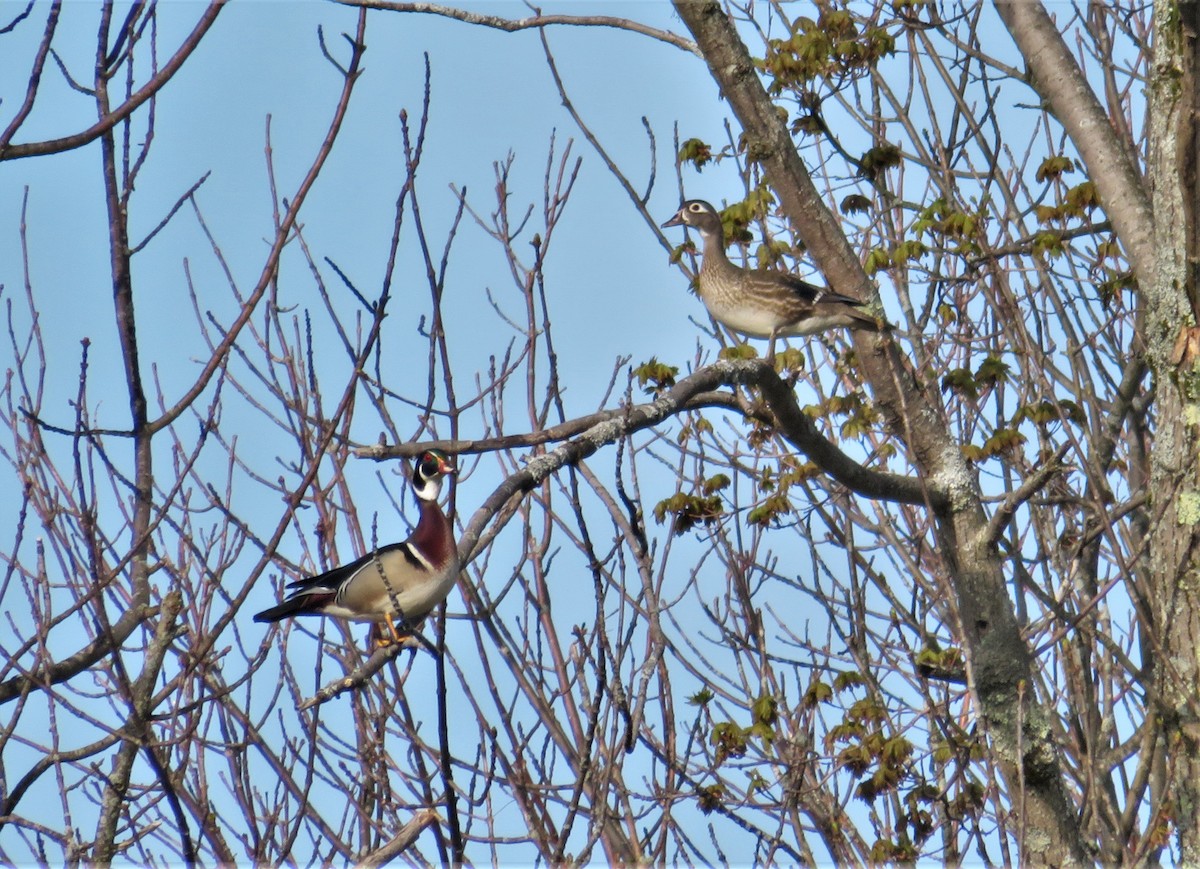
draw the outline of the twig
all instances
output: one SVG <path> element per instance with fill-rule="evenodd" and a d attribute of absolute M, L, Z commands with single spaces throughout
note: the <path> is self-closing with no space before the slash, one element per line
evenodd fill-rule
<path fill-rule="evenodd" d="M 416 811 L 408 822 L 386 843 L 378 848 L 359 857 L 355 862 L 359 869 L 374 869 L 390 862 L 410 847 L 424 829 L 433 824 L 443 820 L 433 808 L 424 808 Z"/>
<path fill-rule="evenodd" d="M 18 108 L 9 124 L 0 135 L 0 147 L 7 144 L 29 115 L 32 110 L 47 57 L 51 51 L 51 44 L 56 29 L 61 6 L 60 2 L 51 5 L 43 36 L 31 69 L 24 101 Z M 8 32 L 29 14 L 33 4 L 31 0 L 29 7 L 0 33 Z"/>
<path fill-rule="evenodd" d="M 770 368 L 758 361 L 722 362 L 698 371 L 678 384 L 670 393 L 679 395 L 673 413 L 719 406 L 765 423 L 780 426 L 782 435 L 840 483 L 862 495 L 896 502 L 939 507 L 945 503 L 944 496 L 918 479 L 895 474 L 872 471 L 849 457 L 819 431 L 811 419 L 799 408 L 794 395 Z M 525 434 L 481 439 L 447 439 L 361 447 L 353 449 L 353 455 L 378 461 L 414 457 L 433 447 L 458 455 L 490 452 L 524 446 L 528 447 L 585 436 L 590 430 L 615 422 L 626 432 L 650 427 L 665 418 L 655 407 L 660 399 L 652 403 L 594 413 L 551 428 Z M 722 384 L 745 383 L 762 387 L 773 378 L 776 384 L 764 390 L 767 407 L 748 407 L 733 394 L 708 389 Z M 630 416 L 648 413 L 653 416 L 634 419 Z M 726 366 L 735 366 L 733 375 Z M 763 374 L 754 371 L 761 366 Z"/>
<path fill-rule="evenodd" d="M 394 643 L 376 650 L 371 657 L 343 677 L 328 684 L 311 697 L 298 704 L 297 710 L 302 711 L 318 706 L 346 692 L 364 684 L 389 661 L 398 655 L 402 650 L 414 647 L 413 643 L 420 644 L 415 635 L 400 643 Z"/>
<path fill-rule="evenodd" d="M 651 27 L 629 19 L 602 15 L 581 16 L 565 15 L 539 15 L 518 19 L 510 19 L 449 7 L 427 2 L 394 2 L 390 0 L 338 0 L 341 4 L 355 7 L 407 13 L 433 14 L 472 24 L 513 32 L 531 28 L 543 28 L 554 25 L 608 27 L 620 30 L 625 30 L 656 39 L 697 56 L 701 56 L 695 42 L 672 32 Z"/>
<path fill-rule="evenodd" d="M 685 378 L 654 401 L 632 407 L 598 423 L 552 451 L 531 459 L 525 469 L 506 478 L 472 515 L 459 542 L 460 562 L 465 567 L 477 551 L 485 528 L 510 501 L 530 491 L 562 466 L 575 464 L 593 455 L 601 446 L 618 441 L 630 433 L 655 426 L 683 409 L 692 398 L 719 385 L 753 385 L 760 389 L 785 437 L 833 478 L 863 496 L 942 509 L 949 503 L 946 494 L 924 480 L 866 469 L 825 438 L 799 406 L 795 395 L 770 366 L 759 360 L 722 360 Z"/>
<path fill-rule="evenodd" d="M 165 227 L 178 211 L 196 192 L 207 180 L 211 174 L 211 170 L 207 172 L 184 193 L 178 199 L 166 215 L 147 235 L 141 242 L 131 248 L 130 255 L 135 254 L 139 252 Z"/>
<path fill-rule="evenodd" d="M 1064 470 L 1062 460 L 1072 445 L 1068 442 L 1061 445 L 1054 455 L 1032 473 L 1019 488 L 1010 494 L 1000 506 L 990 520 L 985 533 L 987 545 L 994 545 L 999 541 L 1018 508 L 1030 499 L 1047 484 L 1052 477 Z"/>
<path fill-rule="evenodd" d="M 95 140 L 131 115 L 135 110 L 152 97 L 171 79 L 195 49 L 216 20 L 218 14 L 224 6 L 223 0 L 214 0 L 205 11 L 196 26 L 176 52 L 156 75 L 118 107 L 107 113 L 89 128 L 78 133 L 61 138 L 17 145 L 0 144 L 0 161 L 61 152 L 84 146 Z"/>

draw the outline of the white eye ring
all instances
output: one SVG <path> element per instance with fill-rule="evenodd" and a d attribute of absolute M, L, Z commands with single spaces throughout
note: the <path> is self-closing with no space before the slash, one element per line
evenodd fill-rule
<path fill-rule="evenodd" d="M 688 207 L 693 212 L 700 212 L 704 210 L 702 205 L 698 203 L 694 203 Z"/>

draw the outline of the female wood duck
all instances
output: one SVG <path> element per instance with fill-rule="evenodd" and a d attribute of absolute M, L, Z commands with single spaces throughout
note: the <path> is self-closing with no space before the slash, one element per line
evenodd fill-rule
<path fill-rule="evenodd" d="M 274 622 L 297 615 L 328 615 L 355 620 L 386 624 L 393 641 L 400 643 L 403 633 L 411 633 L 413 627 L 448 596 L 458 577 L 457 551 L 451 523 L 437 504 L 444 477 L 457 472 L 446 453 L 430 448 L 419 457 L 412 474 L 412 484 L 420 512 L 418 524 L 407 540 L 385 546 L 348 564 L 319 575 L 289 583 L 290 596 L 276 606 L 254 615 L 255 622 Z M 381 637 L 380 645 L 391 644 L 387 637 Z"/>
<path fill-rule="evenodd" d="M 813 285 L 792 274 L 768 269 L 744 269 L 732 263 L 726 256 L 724 231 L 719 213 L 710 203 L 700 200 L 687 200 L 663 227 L 684 226 L 696 228 L 703 242 L 703 255 L 698 277 L 699 294 L 712 318 L 731 329 L 753 337 L 770 338 L 767 360 L 773 359 L 775 339 L 779 336 L 805 336 L 838 327 L 879 331 L 888 327 L 862 308 L 859 300 Z"/>

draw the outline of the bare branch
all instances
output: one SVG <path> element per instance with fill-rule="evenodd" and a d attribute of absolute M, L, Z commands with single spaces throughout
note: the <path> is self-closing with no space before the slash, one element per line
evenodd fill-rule
<path fill-rule="evenodd" d="M 418 809 L 412 817 L 396 834 L 392 839 L 377 849 L 358 858 L 355 864 L 363 869 L 372 869 L 386 865 L 409 848 L 426 828 L 433 824 L 444 821 L 433 808 Z"/>
<path fill-rule="evenodd" d="M 1055 475 L 1063 472 L 1064 468 L 1062 461 L 1072 446 L 1068 443 L 1063 445 L 1025 480 L 1020 487 L 1006 497 L 1003 503 L 995 512 L 989 522 L 987 532 L 989 545 L 994 545 L 999 542 L 1018 508 L 1042 490 Z"/>
<path fill-rule="evenodd" d="M 0 151 L 11 142 L 12 138 L 28 117 L 33 107 L 44 68 L 46 59 L 49 54 L 62 6 L 61 0 L 56 0 L 51 5 L 44 32 L 31 68 L 25 99 L 6 128 L 0 134 Z M 14 27 L 32 10 L 32 1 L 23 14 L 13 21 L 8 28 Z"/>
<path fill-rule="evenodd" d="M 1106 209 L 1136 273 L 1146 279 L 1154 262 L 1153 215 L 1140 170 L 1133 163 L 1104 109 L 1040 0 L 997 0 L 995 7 L 1027 61 L 1032 77 L 1029 83 L 1046 100 L 1058 121 L 1063 124 L 1086 165 L 1103 201 L 1111 206 Z"/>
<path fill-rule="evenodd" d="M 599 15 L 585 16 L 542 14 L 520 19 L 509 19 L 427 2 L 395 2 L 391 0 L 336 0 L 344 5 L 364 8 L 399 12 L 437 15 L 472 24 L 494 28 L 509 32 L 559 25 L 570 26 L 596 26 L 625 30 L 652 38 L 698 56 L 699 52 L 694 42 L 676 34 L 647 26 L 630 19 Z"/>
<path fill-rule="evenodd" d="M 212 0 L 194 28 L 175 53 L 149 81 L 118 106 L 112 109 L 88 129 L 69 136 L 51 140 L 14 145 L 4 138 L 0 138 L 0 161 L 45 155 L 74 149 L 92 142 L 132 115 L 134 111 L 158 93 L 171 79 L 196 48 L 215 21 L 224 4 L 224 0 Z"/>

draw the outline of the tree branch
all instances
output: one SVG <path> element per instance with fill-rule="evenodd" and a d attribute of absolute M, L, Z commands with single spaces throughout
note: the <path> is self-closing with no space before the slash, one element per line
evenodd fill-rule
<path fill-rule="evenodd" d="M 51 46 L 61 10 L 61 0 L 57 0 L 51 5 L 43 36 L 33 63 L 24 100 L 8 125 L 0 135 L 0 149 L 7 145 L 31 112 L 34 104 L 44 68 L 45 62 L 51 51 Z M 33 7 L 31 2 L 26 14 Z"/>
<path fill-rule="evenodd" d="M 168 426 L 192 404 L 226 362 L 229 352 L 274 278 L 283 249 L 298 218 L 300 210 L 331 152 L 349 107 L 350 98 L 360 73 L 361 60 L 365 49 L 365 11 L 360 16 L 356 38 L 352 43 L 352 57 L 344 77 L 343 89 L 336 106 L 325 137 L 313 162 L 290 201 L 285 200 L 287 209 L 279 225 L 257 284 L 244 304 L 237 318 L 226 331 L 223 340 L 213 352 L 193 385 L 176 403 L 147 426 L 151 434 Z"/>
<path fill-rule="evenodd" d="M 1009 522 L 1013 517 L 1017 509 L 1031 498 L 1047 484 L 1052 477 L 1063 471 L 1065 467 L 1062 463 L 1063 458 L 1073 445 L 1069 442 L 1063 444 L 1055 453 L 1029 476 L 1018 489 L 1009 495 L 993 515 L 988 525 L 987 532 L 988 545 L 995 545 L 1000 541 Z"/>
<path fill-rule="evenodd" d="M 116 108 L 106 113 L 88 129 L 67 137 L 16 145 L 0 142 L 0 161 L 50 154 L 74 149 L 92 142 L 127 118 L 138 108 L 157 93 L 175 74 L 196 48 L 215 21 L 224 4 L 223 0 L 213 0 L 191 33 L 172 57 L 147 83 Z"/>
<path fill-rule="evenodd" d="M 527 18 L 511 19 L 425 2 L 396 2 L 392 0 L 336 0 L 343 5 L 395 12 L 428 14 L 440 16 L 467 23 L 513 32 L 531 28 L 542 28 L 555 25 L 608 27 L 632 32 L 652 38 L 693 54 L 700 56 L 699 50 L 694 42 L 669 31 L 651 27 L 630 19 L 601 15 L 576 16 L 559 14 L 555 15 L 538 14 Z"/>
<path fill-rule="evenodd" d="M 429 808 L 416 810 L 411 818 L 396 834 L 393 838 L 377 849 L 358 858 L 356 865 L 362 869 L 373 869 L 386 865 L 410 847 L 424 829 L 435 823 L 442 821 L 436 810 Z"/>
<path fill-rule="evenodd" d="M 368 659 L 344 676 L 326 685 L 311 697 L 297 705 L 297 710 L 301 711 L 318 706 L 348 691 L 363 685 L 389 661 L 395 658 L 402 650 L 419 646 L 421 642 L 413 637 L 413 645 L 407 642 L 391 644 L 375 651 Z"/>
<path fill-rule="evenodd" d="M 836 480 L 861 495 L 906 503 L 948 505 L 947 497 L 919 480 L 868 470 L 849 458 L 817 431 L 814 423 L 802 412 L 792 392 L 773 369 L 761 360 L 721 360 L 682 380 L 651 403 L 636 405 L 597 423 L 552 451 L 531 459 L 525 469 L 507 478 L 473 514 L 460 540 L 459 553 L 464 566 L 475 554 L 484 528 L 511 500 L 531 490 L 563 466 L 576 464 L 595 453 L 601 447 L 621 440 L 632 432 L 651 427 L 686 410 L 692 398 L 722 385 L 753 386 L 759 388 L 785 435 Z"/>
<path fill-rule="evenodd" d="M 1148 283 L 1155 260 L 1153 211 L 1139 169 L 1130 156 L 1083 73 L 1044 6 L 1036 0 L 997 0 L 995 7 L 1026 61 L 1032 74 L 1027 82 L 1045 101 L 1056 118 L 1064 127 L 1087 167 L 1089 179 L 1096 185 L 1106 212 L 1137 274 Z"/>
<path fill-rule="evenodd" d="M 650 403 L 594 413 L 537 432 L 485 439 L 424 441 L 356 448 L 355 455 L 376 460 L 416 457 L 431 447 L 459 455 L 538 445 L 578 437 L 602 445 L 614 442 L 632 432 L 648 428 L 680 413 L 711 407 L 722 408 L 779 428 L 780 433 L 830 476 L 859 495 L 899 503 L 930 505 L 941 510 L 948 505 L 947 497 L 918 478 L 870 470 L 857 462 L 821 433 L 811 418 L 801 409 L 791 389 L 770 366 L 759 360 L 720 361 L 679 381 L 663 397 Z M 761 388 L 767 407 L 751 404 L 733 393 L 712 391 L 717 387 L 736 385 Z M 596 451 L 578 454 L 579 447 L 568 446 L 575 459 L 564 460 L 529 483 L 530 488 L 563 465 L 572 464 Z"/>
<path fill-rule="evenodd" d="M 998 751 L 999 765 L 1020 814 L 1022 860 L 1085 864 L 1088 858 L 1075 813 L 1066 792 L 1059 755 L 1051 737 L 1047 712 L 1031 701 L 1025 687 L 1032 683 L 1033 661 L 1016 619 L 998 552 L 987 544 L 987 523 L 977 482 L 948 430 L 936 397 L 920 387 L 891 337 L 855 331 L 854 340 L 862 367 L 893 432 L 910 446 L 921 476 L 950 499 L 946 509 L 938 512 L 937 533 L 952 580 L 973 682 Z M 836 290 L 864 299 L 871 291 L 871 284 L 838 223 L 819 194 L 776 105 L 770 99 L 746 47 L 725 9 L 716 0 L 674 0 L 675 9 L 696 38 L 710 71 L 743 128 L 747 159 L 760 163 L 813 258 Z"/>

